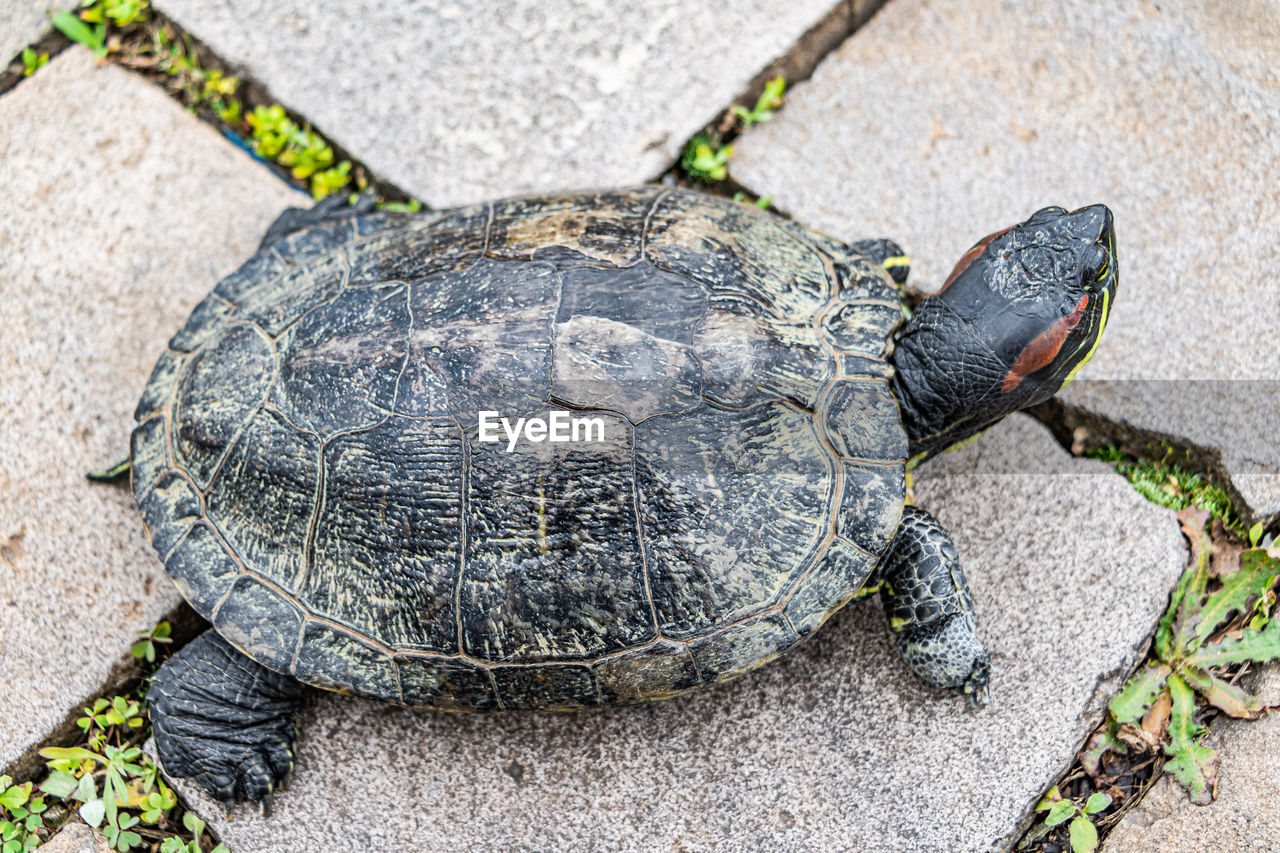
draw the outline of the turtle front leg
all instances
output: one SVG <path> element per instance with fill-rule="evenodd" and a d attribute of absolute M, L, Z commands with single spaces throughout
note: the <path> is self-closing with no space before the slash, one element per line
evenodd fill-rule
<path fill-rule="evenodd" d="M 987 688 L 990 672 L 990 656 L 977 636 L 972 597 L 948 532 L 927 512 L 909 505 L 879 571 L 881 599 L 900 653 L 912 670 L 932 685 L 961 691 L 973 705 L 989 701 Z"/>
<path fill-rule="evenodd" d="M 239 801 L 258 802 L 264 813 L 271 794 L 291 773 L 296 732 L 293 717 L 303 704 L 305 689 L 296 679 L 269 670 L 239 652 L 213 630 L 207 631 L 167 660 L 155 675 L 149 692 L 150 714 L 157 751 L 164 770 L 172 776 L 191 778 L 229 810 Z"/>
<path fill-rule="evenodd" d="M 896 284 L 901 285 L 905 283 L 909 274 L 910 262 L 908 257 L 897 243 L 886 238 L 858 240 L 850 244 L 851 248 L 866 255 L 886 269 Z"/>

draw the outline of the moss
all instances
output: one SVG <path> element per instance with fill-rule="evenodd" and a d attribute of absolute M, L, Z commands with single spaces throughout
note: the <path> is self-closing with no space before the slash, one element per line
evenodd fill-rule
<path fill-rule="evenodd" d="M 1107 446 L 1086 452 L 1086 457 L 1108 463 L 1127 479 L 1143 497 L 1163 507 L 1178 510 L 1193 506 L 1209 511 L 1215 517 L 1219 518 L 1227 528 L 1244 538 L 1246 534 L 1241 520 L 1228 494 L 1199 474 L 1190 472 L 1172 463 L 1141 459 L 1130 456 L 1114 446 Z"/>

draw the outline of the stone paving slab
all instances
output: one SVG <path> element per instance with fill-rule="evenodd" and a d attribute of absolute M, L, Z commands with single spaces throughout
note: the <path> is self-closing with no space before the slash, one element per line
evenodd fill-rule
<path fill-rule="evenodd" d="M 1166 776 L 1160 779 L 1131 812 L 1113 829 L 1102 849 L 1102 853 L 1130 853 L 1137 850 L 1158 853 L 1222 853 L 1226 851 L 1275 851 L 1280 845 L 1280 761 L 1280 713 L 1273 712 L 1256 721 L 1217 720 L 1206 743 L 1217 750 L 1220 760 L 1216 802 L 1203 807 L 1190 803 L 1183 789 Z M 1280 668 L 1273 666 L 1263 673 L 1259 691 L 1266 705 L 1280 707 Z"/>
<path fill-rule="evenodd" d="M 486 0 L 464 3 L 453 0 L 163 0 L 157 4 L 226 59 L 245 68 L 287 106 L 297 110 L 379 173 L 433 206 L 444 207 L 528 191 L 639 183 L 654 177 L 673 161 L 686 139 L 712 119 L 767 65 L 838 4 L 835 0 L 746 0 L 730 4 L 656 0 Z"/>
<path fill-rule="evenodd" d="M 68 0 L 0 0 L 0 70 L 27 46 L 37 41 L 52 28 L 46 10 L 69 8 L 79 4 Z"/>
<path fill-rule="evenodd" d="M 1120 264 L 1119 292 L 1102 346 L 1081 377 L 1142 385 L 1150 380 L 1274 380 L 1280 371 L 1280 301 L 1275 297 L 1280 258 L 1280 104 L 1280 7 L 1273 3 L 1200 0 L 1157 4 L 1144 0 L 1012 0 L 996 13 L 979 0 L 894 0 L 820 65 L 811 80 L 794 88 L 781 115 L 739 140 L 731 174 L 807 224 L 844 238 L 892 235 L 911 253 L 915 283 L 934 290 L 973 241 L 1050 203 L 1074 207 L 1102 200 L 1115 210 Z M 1171 412 L 1150 387 L 1109 395 L 1082 383 L 1065 398 L 1145 429 L 1164 429 L 1219 451 L 1257 514 L 1280 513 L 1280 431 L 1257 426 L 1280 420 L 1277 396 L 1226 389 L 1226 381 L 1200 395 L 1179 392 L 1180 407 Z"/>
<path fill-rule="evenodd" d="M 113 663 L 126 653 L 137 630 L 151 627 L 179 598 L 151 550 L 127 488 L 87 483 L 82 473 L 111 464 L 126 453 L 135 403 L 165 342 L 211 285 L 249 254 L 278 210 L 301 198 L 150 84 L 117 68 L 96 66 L 88 51 L 73 46 L 0 100 L 0 302 L 6 322 L 0 351 L 0 591 L 0 768 L 38 741 L 103 683 Z"/>
<path fill-rule="evenodd" d="M 917 498 L 951 528 L 971 581 L 994 666 L 993 707 L 972 713 L 958 697 L 922 685 L 896 658 L 876 599 L 852 604 L 797 652 L 727 685 L 665 702 L 565 715 L 455 715 L 410 710 L 326 693 L 303 713 L 297 774 L 265 820 L 244 808 L 228 824 L 217 805 L 183 781 L 177 787 L 236 853 L 256 851 L 438 849 L 499 850 L 736 850 L 984 851 L 1016 832 L 1016 823 L 1066 764 L 1143 648 L 1187 557 L 1173 514 L 1144 501 L 1103 463 L 1072 459 L 1033 419 L 1017 414 L 969 447 L 921 468 Z"/>

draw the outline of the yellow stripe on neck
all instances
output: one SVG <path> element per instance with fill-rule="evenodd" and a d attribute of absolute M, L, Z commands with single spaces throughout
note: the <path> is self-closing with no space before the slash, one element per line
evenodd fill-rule
<path fill-rule="evenodd" d="M 1071 383 L 1079 372 L 1089 361 L 1093 356 L 1102 338 L 1109 316 L 1109 291 L 1104 289 L 1102 293 L 1103 299 L 1103 307 L 1100 327 L 1091 347 L 1082 360 L 1068 374 L 1059 390 Z"/>

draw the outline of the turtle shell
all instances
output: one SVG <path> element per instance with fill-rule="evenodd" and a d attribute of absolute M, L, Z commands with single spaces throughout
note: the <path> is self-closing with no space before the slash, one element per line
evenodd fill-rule
<path fill-rule="evenodd" d="M 407 704 L 454 709 L 563 709 L 668 696 L 757 667 L 807 636 L 853 596 L 883 555 L 901 517 L 907 442 L 889 386 L 888 339 L 901 319 L 897 289 L 878 265 L 839 243 L 748 206 L 679 189 L 650 188 L 518 199 L 428 214 L 372 214 L 322 224 L 265 247 L 199 304 L 162 355 L 139 404 L 132 441 L 133 489 L 152 541 L 183 595 L 232 644 L 262 664 L 316 686 Z M 515 441 L 481 418 L 554 419 L 585 418 L 580 441 L 540 441 L 529 428 Z"/>

